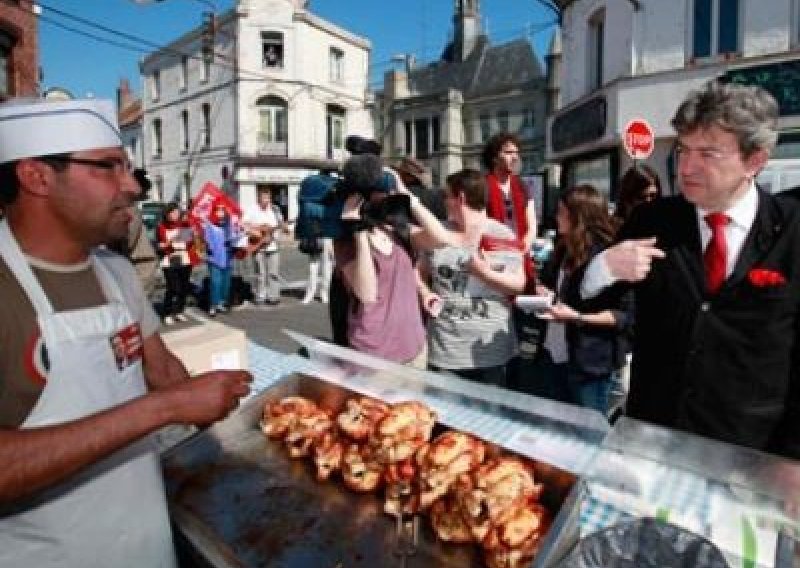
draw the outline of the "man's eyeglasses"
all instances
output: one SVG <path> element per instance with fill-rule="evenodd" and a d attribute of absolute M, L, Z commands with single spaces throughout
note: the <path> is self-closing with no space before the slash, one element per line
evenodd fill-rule
<path fill-rule="evenodd" d="M 45 161 L 85 165 L 102 169 L 111 172 L 118 177 L 120 177 L 125 174 L 132 174 L 134 168 L 132 163 L 128 160 L 123 158 L 113 157 L 98 159 L 81 158 L 69 156 L 48 156 Z"/>

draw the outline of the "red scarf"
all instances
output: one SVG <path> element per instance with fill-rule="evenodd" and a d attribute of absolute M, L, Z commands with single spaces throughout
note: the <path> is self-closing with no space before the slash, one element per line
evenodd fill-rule
<path fill-rule="evenodd" d="M 527 196 L 519 178 L 511 175 L 511 195 L 514 219 L 515 232 L 519 249 L 523 254 L 523 262 L 526 275 L 526 287 L 524 293 L 529 294 L 535 294 L 536 274 L 535 267 L 528 251 L 524 250 L 523 238 L 528 229 L 527 212 Z M 506 211 L 503 193 L 498 180 L 494 173 L 489 173 L 486 178 L 488 191 L 487 196 L 487 213 L 488 217 L 505 224 L 506 220 Z"/>
<path fill-rule="evenodd" d="M 518 176 L 511 175 L 511 196 L 513 211 L 515 232 L 518 239 L 522 240 L 528 231 L 527 211 L 527 197 L 524 189 Z M 486 177 L 487 187 L 488 191 L 487 196 L 487 215 L 491 218 L 496 220 L 502 223 L 506 223 L 506 212 L 503 193 L 498 180 L 494 173 L 489 173 Z"/>

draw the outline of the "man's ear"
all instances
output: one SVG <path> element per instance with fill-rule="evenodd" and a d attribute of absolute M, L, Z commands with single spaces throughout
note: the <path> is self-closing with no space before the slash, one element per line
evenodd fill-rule
<path fill-rule="evenodd" d="M 754 152 L 744 160 L 748 175 L 753 180 L 761 171 L 767 163 L 769 158 L 769 154 L 765 149 L 761 149 Z"/>
<path fill-rule="evenodd" d="M 54 173 L 52 167 L 38 160 L 30 159 L 21 159 L 16 166 L 16 173 L 19 181 L 20 191 L 41 196 L 47 196 L 53 183 Z"/>

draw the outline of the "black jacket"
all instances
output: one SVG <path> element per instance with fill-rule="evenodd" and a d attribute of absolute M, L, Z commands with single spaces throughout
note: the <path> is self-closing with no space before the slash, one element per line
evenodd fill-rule
<path fill-rule="evenodd" d="M 566 338 L 568 346 L 569 362 L 588 378 L 607 375 L 624 364 L 625 355 L 629 348 L 626 339 L 633 320 L 633 293 L 618 294 L 613 291 L 607 291 L 587 301 L 580 298 L 580 286 L 589 262 L 603 248 L 597 245 L 591 251 L 589 260 L 565 276 L 560 287 L 556 292 L 559 300 L 581 313 L 595 313 L 610 309 L 614 314 L 617 325 L 613 327 L 566 324 Z M 557 282 L 558 272 L 562 262 L 561 254 L 555 254 L 542 270 L 541 279 L 544 285 L 554 290 Z"/>
<path fill-rule="evenodd" d="M 657 246 L 666 252 L 666 259 L 655 261 L 646 280 L 634 286 L 636 317 L 631 384 L 627 408 L 630 416 L 733 443 L 800 458 L 800 383 L 798 379 L 798 309 L 800 305 L 800 221 L 796 204 L 759 191 L 759 204 L 754 224 L 746 239 L 733 272 L 715 296 L 706 294 L 701 245 L 695 207 L 681 196 L 666 198 L 637 208 L 616 239 L 657 237 Z M 783 276 L 785 284 L 752 282 L 752 269 L 770 270 Z M 621 292 L 626 286 L 619 284 L 611 288 Z"/>

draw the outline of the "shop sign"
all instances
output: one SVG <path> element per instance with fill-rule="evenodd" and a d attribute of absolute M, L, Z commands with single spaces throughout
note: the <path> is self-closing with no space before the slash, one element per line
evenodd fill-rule
<path fill-rule="evenodd" d="M 778 103 L 781 116 L 800 115 L 800 68 L 800 59 L 731 70 L 722 77 L 723 81 L 736 84 L 755 85 L 762 87 L 773 95 Z"/>
<path fill-rule="evenodd" d="M 551 134 L 552 148 L 554 152 L 562 152 L 574 147 L 599 139 L 605 134 L 607 117 L 607 104 L 604 96 L 598 96 L 556 117 L 551 126 Z"/>
<path fill-rule="evenodd" d="M 634 160 L 645 160 L 653 153 L 655 142 L 654 133 L 652 128 L 646 120 L 640 118 L 636 118 L 628 122 L 623 132 L 623 142 L 624 148 L 628 155 Z"/>

